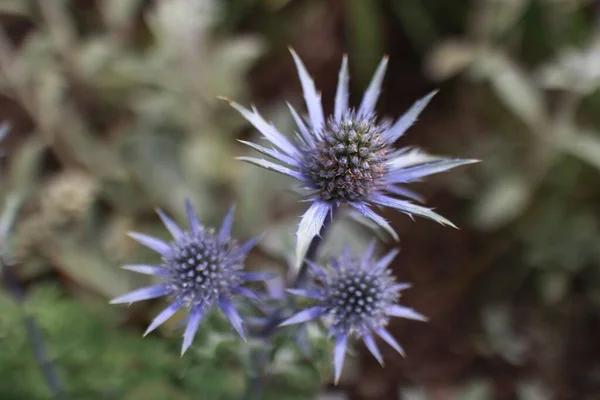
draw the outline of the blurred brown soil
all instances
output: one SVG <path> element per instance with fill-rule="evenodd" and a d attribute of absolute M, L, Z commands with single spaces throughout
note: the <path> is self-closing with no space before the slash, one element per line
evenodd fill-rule
<path fill-rule="evenodd" d="M 588 364 L 580 359 L 598 360 L 598 353 L 573 356 L 569 350 L 584 349 L 583 341 L 592 340 L 593 332 L 598 333 L 598 318 L 591 320 L 580 312 L 571 318 L 579 325 L 570 333 L 576 337 L 559 351 L 551 351 L 555 343 L 543 343 L 543 336 L 530 338 L 530 349 L 524 364 L 515 366 L 495 355 L 486 356 L 476 347 L 474 336 L 481 326 L 481 286 L 484 291 L 496 280 L 513 282 L 515 271 L 504 271 L 501 263 L 504 255 L 519 251 L 512 236 L 505 232 L 483 233 L 469 228 L 466 218 L 470 199 L 458 199 L 438 185 L 435 178 L 415 188 L 426 195 L 428 204 L 457 224 L 462 229 L 454 230 L 420 219 L 415 222 L 398 213 L 387 211 L 385 216 L 399 232 L 402 251 L 392 266 L 399 281 L 413 282 L 413 288 L 405 292 L 403 303 L 420 311 L 432 319 L 428 324 L 404 320 L 394 321 L 390 329 L 409 355 L 404 359 L 385 346 L 386 367 L 382 369 L 367 351 L 362 350 L 360 371 L 354 383 L 347 383 L 343 386 L 354 400 L 398 399 L 398 386 L 420 385 L 427 388 L 431 398 L 445 400 L 459 393 L 470 379 L 481 378 L 491 381 L 495 400 L 517 399 L 516 385 L 518 380 L 534 377 L 549 385 L 559 399 L 580 399 L 584 392 L 576 378 L 586 374 L 580 370 Z M 399 145 L 419 145 L 434 152 L 439 148 L 440 136 L 444 143 L 455 142 L 457 150 L 464 143 L 479 139 L 476 134 L 485 131 L 473 105 L 477 98 L 466 82 L 456 80 L 441 85 L 441 91 Z M 289 37 L 288 42 L 303 58 L 317 85 L 322 91 L 325 110 L 331 110 L 341 56 L 348 50 L 341 2 L 330 2 L 330 8 L 302 30 L 302 34 Z M 386 49 L 390 56 L 390 67 L 378 108 L 386 116 L 399 116 L 417 99 L 437 86 L 423 77 L 423 54 L 417 53 L 395 21 L 386 33 Z M 300 96 L 301 91 L 292 59 L 283 46 L 277 49 L 252 72 L 251 81 L 255 98 L 270 103 L 279 101 L 290 93 Z M 527 293 L 502 293 L 501 289 L 497 297 L 513 303 L 513 312 L 525 330 L 537 331 L 544 328 L 545 322 L 536 317 L 536 311 Z M 554 353 L 555 358 L 544 361 L 542 354 Z M 288 9 L 288 18 L 295 13 Z M 355 94 L 351 101 L 360 101 Z"/>

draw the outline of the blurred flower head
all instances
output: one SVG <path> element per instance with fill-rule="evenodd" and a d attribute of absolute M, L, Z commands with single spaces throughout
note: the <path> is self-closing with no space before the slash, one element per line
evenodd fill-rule
<path fill-rule="evenodd" d="M 45 187 L 40 200 L 42 214 L 56 223 L 64 223 L 78 221 L 82 219 L 91 207 L 96 197 L 98 190 L 98 185 L 93 176 L 77 170 L 67 170 L 52 178 Z"/>
<path fill-rule="evenodd" d="M 182 308 L 189 310 L 189 317 L 185 328 L 182 354 L 189 348 L 197 331 L 202 318 L 217 304 L 241 337 L 245 339 L 245 333 L 242 319 L 232 303 L 232 296 L 239 295 L 256 301 L 257 297 L 250 289 L 243 287 L 244 283 L 251 281 L 261 281 L 269 278 L 268 274 L 243 271 L 246 256 L 256 243 L 256 239 L 252 239 L 241 246 L 230 235 L 233 219 L 233 207 L 227 214 L 218 233 L 201 225 L 189 200 L 186 207 L 189 225 L 189 230 L 185 231 L 160 210 L 156 211 L 175 240 L 169 243 L 140 233 L 130 233 L 130 237 L 162 255 L 162 262 L 159 266 L 149 265 L 126 265 L 125 269 L 159 277 L 161 282 L 155 286 L 145 287 L 116 298 L 110 302 L 114 304 L 135 302 L 165 296 L 172 300 L 171 304 L 156 316 L 146 331 L 145 335 L 158 327 Z"/>
<path fill-rule="evenodd" d="M 328 320 L 330 337 L 335 337 L 334 356 L 334 368 L 335 382 L 337 383 L 341 374 L 347 345 L 348 338 L 352 336 L 360 337 L 379 363 L 383 365 L 383 358 L 373 337 L 373 332 L 404 356 L 403 349 L 385 328 L 391 317 L 400 317 L 423 321 L 427 321 L 425 317 L 411 309 L 397 304 L 401 290 L 408 288 L 410 284 L 396 283 L 388 267 L 399 250 L 393 250 L 377 261 L 373 255 L 375 246 L 374 241 L 361 258 L 351 255 L 347 249 L 343 251 L 340 257 L 333 259 L 327 272 L 319 266 L 309 262 L 310 267 L 317 280 L 315 285 L 307 289 L 288 289 L 292 294 L 316 300 L 315 305 L 298 313 L 285 321 L 281 325 L 298 324 L 321 317 Z"/>
<path fill-rule="evenodd" d="M 430 156 L 414 150 L 393 148 L 393 144 L 414 122 L 433 96 L 435 92 L 416 102 L 409 111 L 392 124 L 380 121 L 375 113 L 375 106 L 378 98 L 388 61 L 385 57 L 379 65 L 357 109 L 351 108 L 348 103 L 349 93 L 348 62 L 345 56 L 342 62 L 335 100 L 334 114 L 326 118 L 321 105 L 321 97 L 298 55 L 292 50 L 291 52 L 298 70 L 308 111 L 308 120 L 301 118 L 291 105 L 289 107 L 298 129 L 295 143 L 289 140 L 272 125 L 265 121 L 254 107 L 249 110 L 233 102 L 229 101 L 274 147 L 268 148 L 251 142 L 241 141 L 277 162 L 253 157 L 240 157 L 240 159 L 294 178 L 301 182 L 307 198 L 312 204 L 301 220 L 298 230 L 297 264 L 302 257 L 312 238 L 319 233 L 328 213 L 341 204 L 347 204 L 385 229 L 397 239 L 395 232 L 385 220 L 371 209 L 373 205 L 390 207 L 412 216 L 416 214 L 452 226 L 451 222 L 429 209 L 395 197 L 400 196 L 419 201 L 421 197 L 401 185 L 458 166 L 474 162 L 474 160 L 448 159 Z"/>

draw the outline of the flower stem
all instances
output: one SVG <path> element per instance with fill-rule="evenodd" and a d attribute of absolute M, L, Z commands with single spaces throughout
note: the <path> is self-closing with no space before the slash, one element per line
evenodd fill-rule
<path fill-rule="evenodd" d="M 333 206 L 332 210 L 328 215 L 323 224 L 318 235 L 313 238 L 306 253 L 304 260 L 294 281 L 291 286 L 293 288 L 299 288 L 305 285 L 308 277 L 309 266 L 308 265 L 307 260 L 313 261 L 316 257 L 321 244 L 323 243 L 325 236 L 331 226 L 334 219 L 337 213 L 338 208 Z M 284 309 L 278 309 L 271 315 L 259 335 L 260 338 L 265 339 L 269 337 L 283 320 Z"/>
<path fill-rule="evenodd" d="M 338 210 L 338 206 L 333 206 L 331 211 L 327 216 L 322 226 L 318 235 L 313 238 L 306 253 L 298 273 L 291 286 L 293 288 L 298 288 L 302 287 L 307 283 L 309 267 L 307 260 L 315 261 L 317 255 L 320 247 L 324 240 L 327 233 L 331 227 Z M 283 307 L 274 311 L 269 317 L 262 330 L 258 333 L 258 337 L 266 342 L 275 331 L 280 323 L 284 320 L 285 308 L 296 305 L 292 297 L 290 298 Z M 246 395 L 241 399 L 248 400 L 256 398 L 257 392 L 262 391 L 262 376 L 265 365 L 268 361 L 268 357 L 266 357 L 266 353 L 262 353 L 255 358 L 260 360 L 255 367 L 255 371 L 259 371 L 255 376 L 250 379 Z"/>
<path fill-rule="evenodd" d="M 52 394 L 53 399 L 60 400 L 68 400 L 63 388 L 61 382 L 56 374 L 55 367 L 48 356 L 42 335 L 41 330 L 34 319 L 25 313 L 22 319 L 25 326 L 27 335 L 32 346 L 34 357 L 41 371 Z M 0 271 L 2 280 L 20 307 L 24 305 L 25 299 L 25 294 L 17 279 L 13 274 L 8 264 L 0 256 Z"/>

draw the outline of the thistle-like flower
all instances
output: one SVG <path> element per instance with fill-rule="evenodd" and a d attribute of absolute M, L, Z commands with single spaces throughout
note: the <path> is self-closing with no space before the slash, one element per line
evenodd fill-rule
<path fill-rule="evenodd" d="M 143 245 L 159 253 L 162 257 L 162 262 L 159 266 L 149 265 L 127 265 L 122 268 L 144 274 L 154 275 L 160 278 L 161 282 L 155 286 L 145 287 L 113 299 L 111 304 L 130 303 L 165 296 L 173 302 L 154 318 L 143 336 L 151 332 L 183 308 L 189 310 L 189 316 L 183 336 L 182 354 L 189 348 L 204 316 L 217 304 L 241 337 L 245 340 L 245 333 L 242 319 L 232 303 L 232 296 L 239 295 L 254 300 L 258 299 L 257 295 L 249 289 L 242 286 L 245 282 L 266 280 L 270 278 L 269 274 L 258 272 L 243 272 L 246 254 L 255 246 L 257 239 L 252 239 L 240 246 L 230 235 L 234 211 L 233 206 L 226 216 L 218 233 L 202 226 L 190 202 L 186 201 L 186 210 L 189 226 L 189 231 L 183 230 L 161 210 L 156 211 L 173 237 L 173 241 L 169 243 L 141 233 L 129 233 L 131 237 Z"/>
<path fill-rule="evenodd" d="M 301 182 L 312 204 L 301 220 L 297 233 L 297 244 L 296 265 L 300 263 L 311 241 L 319 232 L 328 214 L 338 205 L 347 204 L 388 231 L 397 240 L 397 235 L 385 219 L 370 209 L 373 205 L 391 207 L 411 216 L 418 215 L 452 226 L 451 222 L 427 208 L 393 197 L 400 196 L 419 201 L 419 195 L 400 185 L 418 180 L 426 176 L 477 161 L 434 157 L 412 149 L 393 149 L 393 145 L 415 121 L 436 92 L 431 93 L 417 102 L 393 124 L 379 121 L 374 111 L 388 61 L 387 56 L 380 63 L 358 109 L 349 108 L 349 81 L 347 57 L 343 58 L 335 99 L 335 107 L 333 115 L 326 119 L 321 104 L 321 97 L 302 62 L 295 52 L 291 50 L 300 78 L 308 111 L 308 120 L 301 118 L 292 106 L 288 104 L 298 129 L 296 144 L 289 140 L 272 125 L 265 121 L 254 107 L 250 110 L 227 100 L 247 120 L 275 147 L 269 148 L 247 141 L 242 142 L 278 162 L 252 157 L 240 157 L 240 159 L 291 177 Z"/>
<path fill-rule="evenodd" d="M 374 241 L 361 258 L 352 256 L 346 248 L 339 257 L 332 260 L 327 272 L 319 266 L 309 261 L 307 262 L 316 278 L 316 283 L 313 287 L 305 289 L 287 289 L 294 295 L 316 300 L 316 305 L 299 312 L 282 323 L 281 326 L 301 323 L 321 317 L 325 318 L 329 325 L 329 337 L 335 337 L 334 354 L 334 368 L 335 384 L 340 380 L 348 339 L 352 336 L 360 337 L 368 349 L 381 365 L 384 365 L 382 356 L 373 336 L 373 332 L 404 356 L 404 350 L 385 328 L 391 317 L 400 317 L 422 321 L 427 321 L 426 317 L 409 308 L 397 304 L 401 291 L 410 287 L 410 284 L 396 282 L 390 273 L 388 266 L 399 251 L 394 249 L 377 261 L 373 255 L 375 246 Z"/>

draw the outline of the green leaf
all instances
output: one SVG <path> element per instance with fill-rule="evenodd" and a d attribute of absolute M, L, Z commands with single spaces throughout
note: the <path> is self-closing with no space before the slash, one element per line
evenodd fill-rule
<path fill-rule="evenodd" d="M 427 56 L 426 65 L 427 74 L 434 80 L 446 80 L 461 72 L 472 64 L 476 58 L 476 49 L 474 45 L 463 40 L 452 39 L 448 39 L 435 47 L 432 52 Z"/>
<path fill-rule="evenodd" d="M 472 67 L 472 72 L 475 76 L 489 80 L 495 92 L 500 99 L 506 106 L 510 110 L 523 121 L 532 129 L 537 129 L 546 119 L 544 96 L 536 85 L 533 78 L 530 77 L 527 72 L 510 59 L 504 54 L 498 51 L 490 49 L 482 50 L 476 61 Z"/>
<path fill-rule="evenodd" d="M 0 14 L 7 14 L 17 16 L 26 17 L 30 17 L 32 14 L 32 1 L 26 0 L 21 0 L 17 1 L 13 0 L 0 0 Z"/>
<path fill-rule="evenodd" d="M 481 195 L 475 207 L 473 216 L 474 224 L 483 229 L 496 229 L 504 225 L 509 223 L 520 215 L 528 205 L 532 195 L 532 185 L 526 181 L 524 177 L 515 175 L 516 176 L 506 176 L 498 178 L 497 181 L 492 183 Z"/>
<path fill-rule="evenodd" d="M 46 145 L 39 133 L 32 135 L 20 146 L 11 162 L 11 172 L 10 181 L 12 186 L 11 191 L 21 198 L 27 197 L 36 186 L 38 184 L 40 163 L 46 149 Z"/>
<path fill-rule="evenodd" d="M 113 264 L 107 262 L 97 250 L 88 248 L 80 243 L 76 243 L 66 240 L 56 240 L 54 243 L 56 247 L 53 258 L 54 264 L 71 278 L 79 283 L 83 286 L 93 289 L 107 298 L 112 298 L 123 294 L 133 289 L 132 281 L 128 278 L 130 274 Z"/>
<path fill-rule="evenodd" d="M 593 132 L 582 132 L 576 135 L 570 135 L 559 142 L 559 146 L 565 151 L 569 153 L 599 170 L 600 170 L 600 134 Z"/>
<path fill-rule="evenodd" d="M 375 69 L 383 54 L 384 42 L 382 14 L 380 3 L 376 1 L 368 0 L 356 0 L 347 3 L 346 8 L 347 12 L 346 16 L 351 53 L 355 56 L 352 58 L 354 69 L 355 82 L 362 87 L 366 87 Z"/>

